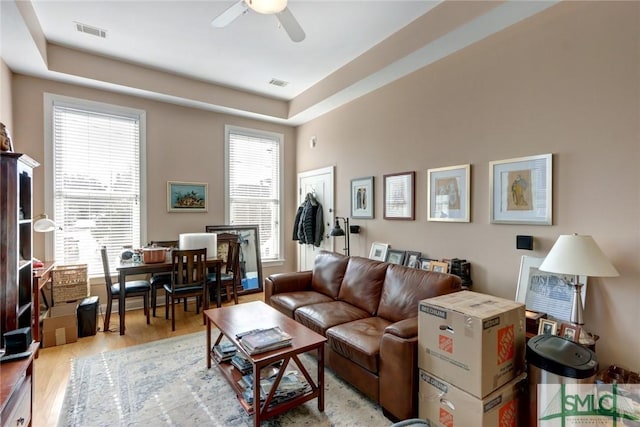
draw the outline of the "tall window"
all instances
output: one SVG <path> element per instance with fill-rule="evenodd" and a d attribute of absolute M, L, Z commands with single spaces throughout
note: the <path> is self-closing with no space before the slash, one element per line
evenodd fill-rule
<path fill-rule="evenodd" d="M 142 165 L 144 112 L 101 104 L 48 95 L 46 105 L 51 111 L 46 115 L 50 120 L 51 149 L 47 156 L 47 168 L 50 173 L 47 194 L 51 205 L 46 209 L 53 214 L 56 224 L 63 228 L 55 234 L 53 259 L 59 264 L 87 263 L 89 267 L 89 275 L 95 276 L 103 274 L 100 247 L 106 246 L 110 255 L 114 256 L 126 245 L 140 246 L 142 239 Z"/>
<path fill-rule="evenodd" d="M 281 181 L 282 135 L 230 126 L 225 126 L 226 156 L 226 178 L 227 214 L 229 225 L 259 225 L 261 257 L 263 262 L 275 261 L 281 259 Z"/>

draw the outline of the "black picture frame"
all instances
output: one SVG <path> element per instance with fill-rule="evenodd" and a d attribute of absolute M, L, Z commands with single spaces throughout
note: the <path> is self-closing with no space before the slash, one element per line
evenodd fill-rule
<path fill-rule="evenodd" d="M 406 251 L 402 250 L 392 249 L 388 249 L 385 261 L 392 264 L 404 265 L 405 255 L 406 255 Z"/>
<path fill-rule="evenodd" d="M 420 266 L 421 252 L 417 251 L 406 251 L 404 262 L 404 265 L 411 268 L 420 268 Z"/>

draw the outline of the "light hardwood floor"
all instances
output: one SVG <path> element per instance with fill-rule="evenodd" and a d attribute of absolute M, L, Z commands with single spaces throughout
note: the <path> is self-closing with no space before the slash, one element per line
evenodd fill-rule
<path fill-rule="evenodd" d="M 187 313 L 183 311 L 182 305 L 176 307 L 176 332 L 171 332 L 171 320 L 164 320 L 164 307 L 159 307 L 155 318 L 151 317 L 151 324 L 147 326 L 145 317 L 142 310 L 128 311 L 126 317 L 126 333 L 122 336 L 118 334 L 119 316 L 114 313 L 110 320 L 110 332 L 102 332 L 104 317 L 100 315 L 98 319 L 98 333 L 94 336 L 80 338 L 76 343 L 40 349 L 39 357 L 35 359 L 33 416 L 32 423 L 33 427 L 56 426 L 61 409 L 70 373 L 72 359 L 162 339 L 206 330 L 202 320 L 202 315 L 196 315 L 194 304 L 189 304 Z M 265 299 L 263 292 L 239 296 L 239 303 Z M 234 304 L 226 301 L 225 305 Z"/>

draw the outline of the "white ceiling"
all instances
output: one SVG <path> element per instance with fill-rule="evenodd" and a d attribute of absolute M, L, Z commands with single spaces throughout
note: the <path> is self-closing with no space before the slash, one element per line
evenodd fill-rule
<path fill-rule="evenodd" d="M 382 49 L 380 43 L 424 15 L 438 10 L 441 2 L 433 0 L 389 1 L 364 1 L 290 0 L 288 6 L 306 33 L 305 41 L 293 43 L 273 15 L 261 15 L 251 10 L 224 28 L 213 28 L 210 21 L 237 1 L 199 1 L 161 0 L 155 1 L 81 1 L 32 0 L 32 17 L 12 0 L 0 0 L 2 58 L 13 72 L 142 95 L 136 88 L 109 84 L 79 75 L 48 70 L 41 51 L 51 44 L 157 70 L 287 103 L 312 90 L 329 75 L 338 76 L 345 66 L 372 49 Z M 263 114 L 258 118 L 296 125 L 306 121 L 466 46 L 548 7 L 555 2 L 517 1 L 513 2 L 495 2 L 478 16 L 453 26 L 423 45 L 413 47 L 408 54 L 377 66 L 370 66 L 351 82 L 320 96 L 294 116 L 274 117 Z M 204 108 L 251 116 L 251 111 L 189 98 L 145 91 L 142 96 Z M 78 32 L 75 23 L 87 24 L 108 31 L 105 39 Z M 285 88 L 268 84 L 272 78 L 289 82 Z M 38 51 L 38 23 L 46 43 Z"/>

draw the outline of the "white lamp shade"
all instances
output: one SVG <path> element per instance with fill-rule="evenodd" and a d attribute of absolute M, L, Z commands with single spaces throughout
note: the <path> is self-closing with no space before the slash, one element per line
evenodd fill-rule
<path fill-rule="evenodd" d="M 556 242 L 549 253 L 540 266 L 538 270 L 559 274 L 592 276 L 593 277 L 608 277 L 619 276 L 618 272 L 608 260 L 597 244 L 591 236 L 573 234 L 575 235 L 561 235 Z"/>
<path fill-rule="evenodd" d="M 280 12 L 284 10 L 287 5 L 287 0 L 245 0 L 245 2 L 250 8 L 259 13 L 266 14 L 272 14 Z"/>
<path fill-rule="evenodd" d="M 179 249 L 189 250 L 207 248 L 207 259 L 212 259 L 217 258 L 217 234 L 213 233 L 183 233 L 179 235 Z"/>
<path fill-rule="evenodd" d="M 39 232 L 48 232 L 53 231 L 56 229 L 56 225 L 54 221 L 50 219 L 45 215 L 44 216 L 44 217 L 37 220 L 35 222 L 33 226 L 34 231 Z"/>

